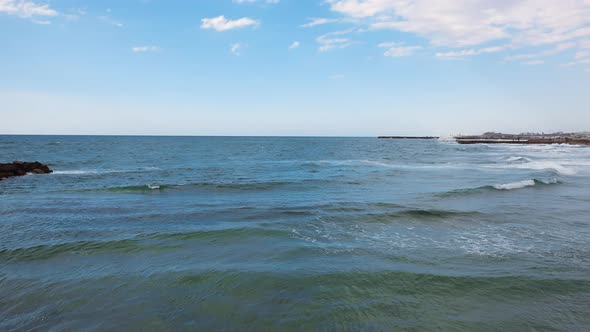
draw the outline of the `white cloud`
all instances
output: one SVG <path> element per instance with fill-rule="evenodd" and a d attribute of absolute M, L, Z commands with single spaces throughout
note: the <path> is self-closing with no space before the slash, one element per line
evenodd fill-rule
<path fill-rule="evenodd" d="M 40 4 L 33 1 L 25 0 L 0 0 L 0 13 L 4 13 L 10 15 L 18 16 L 24 18 L 28 18 L 41 16 L 48 17 L 58 16 L 59 14 L 56 10 L 52 9 L 48 4 Z"/>
<path fill-rule="evenodd" d="M 500 52 L 512 47 L 509 45 L 500 45 L 502 46 L 497 46 L 475 49 L 463 49 L 458 51 L 442 52 L 436 53 L 436 57 L 441 58 L 439 59 L 454 60 L 461 59 L 470 56 L 474 56 L 487 53 L 491 53 Z"/>
<path fill-rule="evenodd" d="M 549 47 L 579 40 L 590 36 L 590 0 L 457 0 L 453 1 L 431 0 L 324 0 L 333 12 L 341 14 L 345 19 L 353 19 L 372 30 L 394 30 L 416 35 L 425 39 L 436 48 L 463 48 L 462 50 L 437 53 L 437 57 L 444 59 L 453 59 L 487 53 L 494 53 L 513 49 L 535 47 Z M 492 43 L 512 46 L 501 49 L 488 46 Z M 535 53 L 544 56 L 545 52 L 556 52 L 552 49 Z M 584 44 L 580 42 L 579 48 Z"/>
<path fill-rule="evenodd" d="M 502 0 L 465 0 L 451 1 L 429 0 L 326 0 L 333 11 L 341 13 L 347 16 L 373 19 L 369 24 L 374 28 L 389 28 L 418 34 L 427 38 L 435 45 L 460 46 L 478 45 L 483 43 L 501 39 L 511 39 L 526 43 L 552 43 L 569 39 L 589 33 L 583 30 L 590 22 L 590 3 L 586 0 Z"/>
<path fill-rule="evenodd" d="M 86 10 L 79 8 L 71 8 L 73 9 L 69 9 L 66 13 L 62 13 L 62 16 L 66 19 L 72 21 L 80 19 L 80 17 L 84 16 L 87 14 Z"/>
<path fill-rule="evenodd" d="M 577 44 L 572 42 L 566 42 L 568 43 L 557 44 L 554 48 L 545 50 L 541 52 L 535 53 L 519 54 L 510 56 L 505 58 L 505 61 L 510 61 L 527 59 L 531 59 L 550 56 L 560 53 L 566 50 L 574 48 Z"/>
<path fill-rule="evenodd" d="M 344 37 L 337 37 L 348 34 L 355 31 L 351 29 L 349 30 L 337 31 L 325 34 L 320 36 L 316 38 L 316 42 L 320 45 L 318 50 L 321 52 L 326 52 L 331 50 L 347 48 L 355 43 L 351 39 Z"/>
<path fill-rule="evenodd" d="M 300 47 L 301 45 L 302 44 L 298 41 L 294 41 L 289 47 L 289 50 L 292 50 Z"/>
<path fill-rule="evenodd" d="M 403 57 L 410 56 L 413 54 L 415 50 L 418 50 L 422 48 L 421 46 L 403 46 L 401 47 L 393 47 L 388 50 L 384 53 L 384 56 L 389 57 Z"/>
<path fill-rule="evenodd" d="M 329 76 L 329 79 L 336 80 L 344 79 L 345 77 L 345 75 L 341 74 L 336 74 Z"/>
<path fill-rule="evenodd" d="M 236 56 L 240 56 L 241 54 L 241 50 L 246 46 L 243 44 L 238 42 L 230 45 L 230 52 L 234 55 Z"/>
<path fill-rule="evenodd" d="M 201 28 L 206 29 L 213 29 L 217 31 L 225 31 L 235 29 L 243 28 L 251 26 L 259 26 L 260 22 L 256 20 L 246 17 L 235 20 L 229 20 L 225 18 L 226 17 L 222 15 L 217 17 L 211 18 L 204 18 L 200 21 L 202 21 Z"/>
<path fill-rule="evenodd" d="M 540 65 L 545 63 L 545 61 L 541 60 L 535 60 L 526 62 L 522 63 L 525 65 Z"/>
<path fill-rule="evenodd" d="M 136 53 L 155 52 L 162 50 L 157 46 L 136 46 L 138 47 L 133 47 L 131 50 Z"/>
<path fill-rule="evenodd" d="M 281 1 L 279 0 L 232 0 L 233 3 L 243 4 L 244 3 L 251 3 L 262 2 L 268 4 L 277 4 Z"/>
<path fill-rule="evenodd" d="M 384 56 L 389 57 L 404 57 L 411 56 L 414 52 L 414 51 L 418 50 L 422 48 L 421 46 L 404 46 L 403 43 L 397 42 L 386 42 L 378 45 L 379 47 L 388 49 L 384 52 Z"/>
<path fill-rule="evenodd" d="M 306 28 L 314 27 L 315 26 L 341 22 L 344 20 L 340 19 L 322 18 L 321 18 L 311 18 L 308 23 L 301 25 L 301 27 Z"/>
<path fill-rule="evenodd" d="M 379 44 L 378 43 L 378 47 L 383 48 L 389 48 L 397 46 L 400 46 L 404 44 L 403 42 L 384 42 Z"/>

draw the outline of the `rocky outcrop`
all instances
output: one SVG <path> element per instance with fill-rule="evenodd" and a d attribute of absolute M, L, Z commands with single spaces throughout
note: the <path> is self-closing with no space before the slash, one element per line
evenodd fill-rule
<path fill-rule="evenodd" d="M 47 165 L 37 162 L 28 162 L 16 161 L 12 163 L 0 163 L 0 180 L 10 177 L 18 176 L 22 176 L 30 173 L 35 174 L 48 174 L 53 172 Z"/>

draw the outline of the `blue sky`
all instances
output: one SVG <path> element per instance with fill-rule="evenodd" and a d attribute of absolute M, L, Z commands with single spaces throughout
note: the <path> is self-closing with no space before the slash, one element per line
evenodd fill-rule
<path fill-rule="evenodd" d="M 510 132 L 533 131 L 590 131 L 590 1 L 586 0 L 259 0 L 203 0 L 195 1 L 133 0 L 103 1 L 71 0 L 0 0 L 0 134 L 133 134 L 200 135 L 336 135 L 355 136 L 477 133 L 490 130 Z"/>

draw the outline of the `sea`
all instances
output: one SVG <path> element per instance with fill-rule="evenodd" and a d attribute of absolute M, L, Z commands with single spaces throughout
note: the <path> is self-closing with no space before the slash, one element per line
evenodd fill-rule
<path fill-rule="evenodd" d="M 29 175 L 0 181 L 0 331 L 590 331 L 590 147 L 559 145 L 460 145 L 450 140 L 392 140 L 372 138 L 244 137 L 0 136 L 0 163 L 17 160 L 46 162 L 55 172 L 48 175 Z"/>

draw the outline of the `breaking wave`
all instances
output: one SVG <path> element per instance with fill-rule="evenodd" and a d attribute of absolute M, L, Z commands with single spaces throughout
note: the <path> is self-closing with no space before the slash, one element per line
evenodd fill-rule
<path fill-rule="evenodd" d="M 487 185 L 474 188 L 458 189 L 445 192 L 438 194 L 439 197 L 460 196 L 465 195 L 482 193 L 488 191 L 502 191 L 522 189 L 527 187 L 544 186 L 556 184 L 560 184 L 560 181 L 554 178 L 550 179 L 551 180 L 531 179 L 525 180 L 508 183 L 491 185 Z"/>
<path fill-rule="evenodd" d="M 492 186 L 496 189 L 501 190 L 508 190 L 519 189 L 532 186 L 535 186 L 536 184 L 535 180 L 523 180 L 525 181 L 520 181 L 511 183 L 503 184 L 499 184 Z"/>

